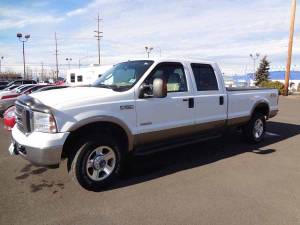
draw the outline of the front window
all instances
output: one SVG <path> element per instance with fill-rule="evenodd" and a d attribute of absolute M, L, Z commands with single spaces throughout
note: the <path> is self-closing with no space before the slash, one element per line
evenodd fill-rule
<path fill-rule="evenodd" d="M 150 67 L 153 63 L 153 61 L 146 60 L 142 60 L 140 61 L 130 61 L 121 63 L 116 65 L 112 68 L 106 72 L 99 78 L 94 82 L 93 87 L 99 87 L 110 88 L 116 91 L 125 91 L 130 89 L 142 76 Z"/>

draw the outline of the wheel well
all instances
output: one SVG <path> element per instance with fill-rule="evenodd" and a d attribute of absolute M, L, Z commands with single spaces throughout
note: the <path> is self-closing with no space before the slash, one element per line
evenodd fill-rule
<path fill-rule="evenodd" d="M 122 146 L 124 151 L 128 152 L 128 136 L 125 130 L 120 126 L 111 122 L 96 122 L 94 123 L 88 124 L 76 129 L 76 130 L 71 132 L 64 144 L 62 154 L 62 158 L 66 158 L 72 150 L 73 150 L 71 146 L 75 144 L 79 139 L 81 137 L 85 135 L 89 135 L 92 132 L 106 133 L 118 138 Z"/>
<path fill-rule="evenodd" d="M 269 116 L 269 108 L 268 104 L 264 103 L 261 103 L 257 105 L 254 110 L 252 114 L 253 116 L 253 114 L 258 112 L 262 114 L 267 117 Z"/>

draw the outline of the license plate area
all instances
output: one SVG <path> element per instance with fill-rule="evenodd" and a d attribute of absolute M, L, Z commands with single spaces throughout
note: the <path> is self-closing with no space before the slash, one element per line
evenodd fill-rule
<path fill-rule="evenodd" d="M 16 155 L 20 154 L 25 155 L 27 154 L 26 148 L 25 147 L 21 145 L 17 142 L 13 140 L 12 142 L 13 148 L 13 150 Z"/>

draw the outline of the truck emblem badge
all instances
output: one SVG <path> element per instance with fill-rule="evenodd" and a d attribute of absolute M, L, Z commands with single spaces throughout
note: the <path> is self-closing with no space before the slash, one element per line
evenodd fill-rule
<path fill-rule="evenodd" d="M 121 107 L 120 105 L 120 110 L 127 110 L 134 109 L 134 105 L 122 105 Z"/>

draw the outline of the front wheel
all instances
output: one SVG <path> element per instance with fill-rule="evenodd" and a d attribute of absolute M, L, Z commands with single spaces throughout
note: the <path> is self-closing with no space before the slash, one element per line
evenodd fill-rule
<path fill-rule="evenodd" d="M 258 143 L 263 140 L 265 134 L 266 128 L 266 119 L 264 115 L 260 113 L 255 113 L 252 117 L 248 124 L 243 127 L 243 131 L 244 135 L 249 142 L 254 143 Z"/>
<path fill-rule="evenodd" d="M 68 158 L 69 162 L 68 163 L 70 166 L 69 172 L 73 179 L 83 187 L 89 190 L 99 191 L 114 182 L 116 178 L 120 173 L 122 167 L 123 161 L 123 154 L 120 146 L 116 140 L 109 136 L 103 135 L 95 135 L 93 136 L 84 138 L 80 141 L 79 141 L 74 150 L 75 153 Z"/>

